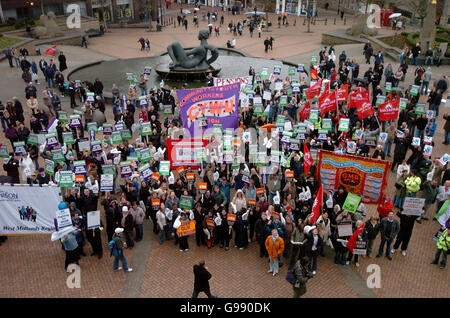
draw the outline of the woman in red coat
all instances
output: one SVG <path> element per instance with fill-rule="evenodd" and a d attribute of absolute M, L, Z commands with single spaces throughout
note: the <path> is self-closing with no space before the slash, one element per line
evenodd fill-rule
<path fill-rule="evenodd" d="M 390 211 L 391 212 L 393 209 L 393 204 L 391 199 L 389 195 L 386 194 L 380 201 L 379 205 L 378 203 L 377 212 L 378 212 L 380 216 L 380 220 L 383 218 L 387 217 Z"/>

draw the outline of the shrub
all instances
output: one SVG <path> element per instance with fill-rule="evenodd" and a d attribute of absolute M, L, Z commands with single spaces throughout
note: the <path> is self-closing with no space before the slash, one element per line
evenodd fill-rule
<path fill-rule="evenodd" d="M 7 19 L 7 23 L 10 27 L 11 26 L 15 25 L 16 19 L 11 17 Z"/>

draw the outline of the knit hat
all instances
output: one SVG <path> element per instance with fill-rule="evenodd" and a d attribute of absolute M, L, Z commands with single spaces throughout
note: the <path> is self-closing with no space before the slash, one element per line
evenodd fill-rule
<path fill-rule="evenodd" d="M 128 212 L 128 207 L 127 206 L 123 206 L 122 208 L 122 212 Z"/>
<path fill-rule="evenodd" d="M 119 234 L 123 232 L 125 230 L 122 228 L 116 228 L 115 231 L 116 234 Z"/>

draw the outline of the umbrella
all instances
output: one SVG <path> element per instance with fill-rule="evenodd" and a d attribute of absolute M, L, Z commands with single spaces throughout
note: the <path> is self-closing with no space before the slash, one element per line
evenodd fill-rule
<path fill-rule="evenodd" d="M 399 13 L 394 13 L 390 15 L 389 18 L 390 19 L 399 17 L 403 14 Z"/>
<path fill-rule="evenodd" d="M 192 12 L 186 9 L 183 9 L 182 12 L 184 14 L 189 14 Z"/>
<path fill-rule="evenodd" d="M 270 131 L 271 129 L 275 129 L 276 126 L 273 124 L 266 124 L 262 126 L 261 125 L 260 129 L 266 129 Z"/>
<path fill-rule="evenodd" d="M 266 14 L 265 12 L 257 11 L 249 11 L 251 12 L 246 12 L 245 15 L 266 15 Z"/>

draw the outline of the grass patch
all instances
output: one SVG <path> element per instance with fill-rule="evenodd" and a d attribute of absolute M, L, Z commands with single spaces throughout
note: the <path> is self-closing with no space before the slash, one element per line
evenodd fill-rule
<path fill-rule="evenodd" d="M 12 37 L 0 36 L 0 49 L 5 49 L 9 47 L 22 41 L 22 39 Z"/>

